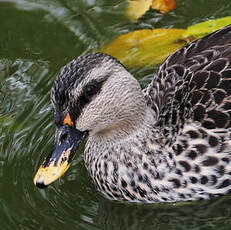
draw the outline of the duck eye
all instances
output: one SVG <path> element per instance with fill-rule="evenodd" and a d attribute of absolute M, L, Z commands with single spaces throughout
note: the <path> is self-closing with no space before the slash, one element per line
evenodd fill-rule
<path fill-rule="evenodd" d="M 88 97 L 94 95 L 96 92 L 96 86 L 94 85 L 88 85 L 85 90 L 85 96 Z"/>

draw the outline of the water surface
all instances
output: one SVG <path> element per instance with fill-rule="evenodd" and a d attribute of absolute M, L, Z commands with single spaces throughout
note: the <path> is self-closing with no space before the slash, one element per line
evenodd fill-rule
<path fill-rule="evenodd" d="M 53 113 L 50 103 L 50 88 L 60 68 L 73 58 L 87 52 L 96 51 L 117 36 L 135 29 L 163 27 L 174 27 L 183 28 L 202 21 L 231 15 L 231 4 L 229 0 L 199 0 L 177 1 L 177 9 L 169 14 L 164 16 L 154 11 L 149 12 L 135 23 L 129 21 L 125 16 L 126 4 L 125 0 L 80 0 L 76 1 L 72 0 L 14 0 L 0 0 L 0 144 L 0 230 L 10 229 L 58 229 L 62 230 L 69 229 L 135 229 L 170 229 L 204 229 L 230 229 L 231 223 L 231 198 L 227 196 L 205 201 L 190 202 L 173 204 L 154 204 L 150 205 L 138 204 L 127 204 L 107 200 L 98 193 L 85 168 L 82 159 L 81 150 L 67 173 L 59 180 L 45 190 L 39 190 L 33 184 L 33 177 L 42 160 L 50 151 L 52 147 L 55 129 L 53 121 Z M 155 67 L 130 69 L 144 86 L 152 76 Z"/>

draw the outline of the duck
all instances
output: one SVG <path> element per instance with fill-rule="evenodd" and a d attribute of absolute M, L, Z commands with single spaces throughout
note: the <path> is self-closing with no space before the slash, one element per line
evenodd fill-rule
<path fill-rule="evenodd" d="M 44 188 L 62 176 L 69 167 L 81 143 L 85 141 L 84 160 L 87 169 L 98 190 L 108 198 L 113 200 L 150 203 L 188 201 L 206 199 L 230 193 L 231 187 L 231 42 L 231 24 L 202 38 L 192 42 L 179 49 L 168 57 L 154 74 L 153 81 L 143 90 L 136 78 L 115 58 L 107 54 L 99 52 L 81 55 L 63 67 L 54 82 L 51 92 L 51 102 L 53 106 L 56 128 L 55 143 L 51 152 L 41 165 L 34 177 L 34 184 L 39 188 Z"/>

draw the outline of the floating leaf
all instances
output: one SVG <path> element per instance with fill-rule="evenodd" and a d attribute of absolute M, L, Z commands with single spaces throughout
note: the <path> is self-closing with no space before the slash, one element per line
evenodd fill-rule
<path fill-rule="evenodd" d="M 142 16 L 150 7 L 159 11 L 162 13 L 166 13 L 174 9 L 175 7 L 175 0 L 129 0 L 128 2 L 127 15 L 131 20 L 135 20 Z"/>
<path fill-rule="evenodd" d="M 131 32 L 120 36 L 112 42 L 107 46 L 100 51 L 111 55 L 115 57 L 121 61 L 125 65 L 129 67 L 151 65 L 160 64 L 165 58 L 177 49 L 183 46 L 187 42 L 181 39 L 186 30 L 182 29 L 159 29 L 151 30 L 145 29 Z"/>
<path fill-rule="evenodd" d="M 187 30 L 183 29 L 165 29 L 143 30 L 134 31 L 120 36 L 105 47 L 101 51 L 109 54 L 115 57 L 121 61 L 125 65 L 129 67 L 153 65 L 162 63 L 166 57 L 184 45 L 188 42 L 195 40 L 211 33 L 231 23 L 231 17 L 230 17 L 219 18 L 221 19 L 211 20 L 196 24 L 187 28 Z"/>
<path fill-rule="evenodd" d="M 193 40 L 198 39 L 207 35 L 215 31 L 220 29 L 225 26 L 231 24 L 231 16 L 227 16 L 229 17 L 224 17 L 219 19 L 204 21 L 206 22 L 199 23 L 188 27 L 186 33 L 184 34 L 184 38 L 189 38 L 189 40 Z"/>
<path fill-rule="evenodd" d="M 152 4 L 152 8 L 158 10 L 162 13 L 167 13 L 172 10 L 175 9 L 175 0 L 154 0 Z"/>
<path fill-rule="evenodd" d="M 128 1 L 127 16 L 132 20 L 138 19 L 141 16 L 151 7 L 152 3 L 153 0 L 130 0 Z"/>

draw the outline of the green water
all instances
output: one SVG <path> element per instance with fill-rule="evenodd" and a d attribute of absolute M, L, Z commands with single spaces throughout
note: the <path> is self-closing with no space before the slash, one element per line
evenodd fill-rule
<path fill-rule="evenodd" d="M 175 204 L 154 204 L 150 205 L 138 204 L 128 204 L 110 201 L 100 195 L 89 177 L 79 153 L 68 172 L 58 181 L 43 191 L 38 189 L 32 184 L 33 177 L 42 160 L 51 151 L 54 135 L 53 113 L 50 103 L 50 89 L 59 69 L 74 57 L 89 51 L 96 51 L 102 46 L 118 35 L 135 29 L 161 27 L 185 27 L 205 20 L 227 16 L 231 16 L 231 5 L 230 0 L 193 0 L 177 1 L 177 9 L 166 16 L 153 12 L 149 12 L 136 23 L 130 22 L 125 16 L 126 2 L 121 0 L 48 0 L 9 0 L 4 1 L 0 0 L 0 161 L 0 230 L 15 229 L 47 229 L 58 229 L 62 230 L 71 229 L 117 229 L 145 229 L 159 229 L 163 230 L 180 229 L 217 229 L 231 229 L 231 198 L 227 196 L 205 201 Z M 131 70 L 144 86 L 147 83 L 156 67 L 151 68 L 140 68 Z"/>

